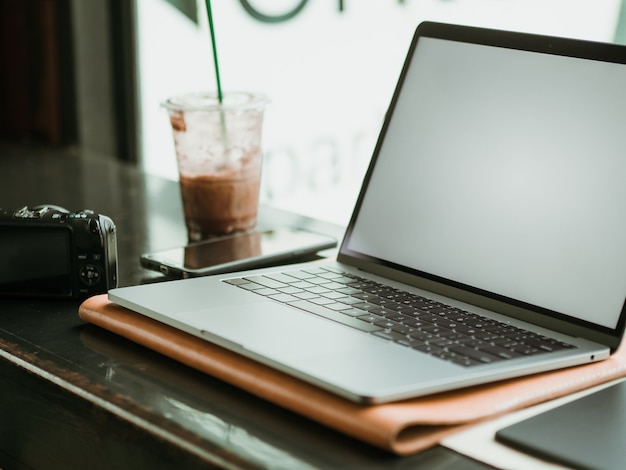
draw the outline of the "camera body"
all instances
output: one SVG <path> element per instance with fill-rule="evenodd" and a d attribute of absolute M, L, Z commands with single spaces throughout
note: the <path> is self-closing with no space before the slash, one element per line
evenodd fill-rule
<path fill-rule="evenodd" d="M 117 287 L 117 256 L 116 227 L 109 217 L 97 214 L 90 210 L 71 212 L 55 205 L 44 205 L 33 207 L 23 207 L 16 210 L 0 209 L 0 296 L 14 296 L 68 298 L 84 298 L 106 292 L 109 288 Z"/>

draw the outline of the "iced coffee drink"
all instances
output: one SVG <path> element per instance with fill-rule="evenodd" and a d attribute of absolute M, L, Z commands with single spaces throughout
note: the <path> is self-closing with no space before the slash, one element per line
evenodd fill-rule
<path fill-rule="evenodd" d="M 213 94 L 192 94 L 172 98 L 165 103 L 170 115 L 176 149 L 181 193 L 188 234 L 192 242 L 220 235 L 251 229 L 256 225 L 261 171 L 261 133 L 264 108 L 267 102 L 263 96 L 245 93 L 232 93 L 225 95 L 221 106 Z"/>

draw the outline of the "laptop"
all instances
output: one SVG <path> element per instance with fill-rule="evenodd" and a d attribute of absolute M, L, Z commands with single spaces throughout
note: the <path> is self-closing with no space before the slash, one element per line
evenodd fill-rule
<path fill-rule="evenodd" d="M 108 292 L 111 301 L 359 403 L 385 403 L 604 359 L 618 348 L 625 328 L 626 266 L 626 112 L 626 46 L 428 22 L 417 27 L 352 215 L 336 259 L 146 285 L 117 288 Z"/>

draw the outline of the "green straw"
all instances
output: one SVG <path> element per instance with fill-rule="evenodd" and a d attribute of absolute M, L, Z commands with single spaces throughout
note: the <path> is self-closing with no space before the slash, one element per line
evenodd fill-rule
<path fill-rule="evenodd" d="M 224 147 L 224 153 L 228 155 L 227 151 L 228 147 L 228 136 L 226 128 L 226 122 L 223 107 L 222 109 L 223 97 L 218 61 L 217 51 L 214 28 L 211 4 L 210 0 L 206 0 L 206 5 L 209 25 L 210 31 L 215 71 L 217 87 L 217 92 L 220 109 L 220 118 L 222 138 L 222 143 Z"/>
<path fill-rule="evenodd" d="M 221 106 L 223 99 L 219 69 L 217 52 L 215 36 L 212 13 L 211 4 L 210 0 L 206 0 L 206 4 L 209 24 L 211 37 L 213 55 L 214 61 L 214 65 L 216 77 L 218 99 Z"/>

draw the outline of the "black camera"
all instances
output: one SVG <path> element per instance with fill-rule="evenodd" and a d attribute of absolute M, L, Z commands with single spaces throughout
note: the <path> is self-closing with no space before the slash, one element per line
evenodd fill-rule
<path fill-rule="evenodd" d="M 116 227 L 109 217 L 97 214 L 90 210 L 71 212 L 61 207 L 50 205 L 26 207 L 15 210 L 0 209 L 0 296 L 23 296 L 69 298 L 83 298 L 106 292 L 109 288 L 117 287 L 117 258 Z"/>

